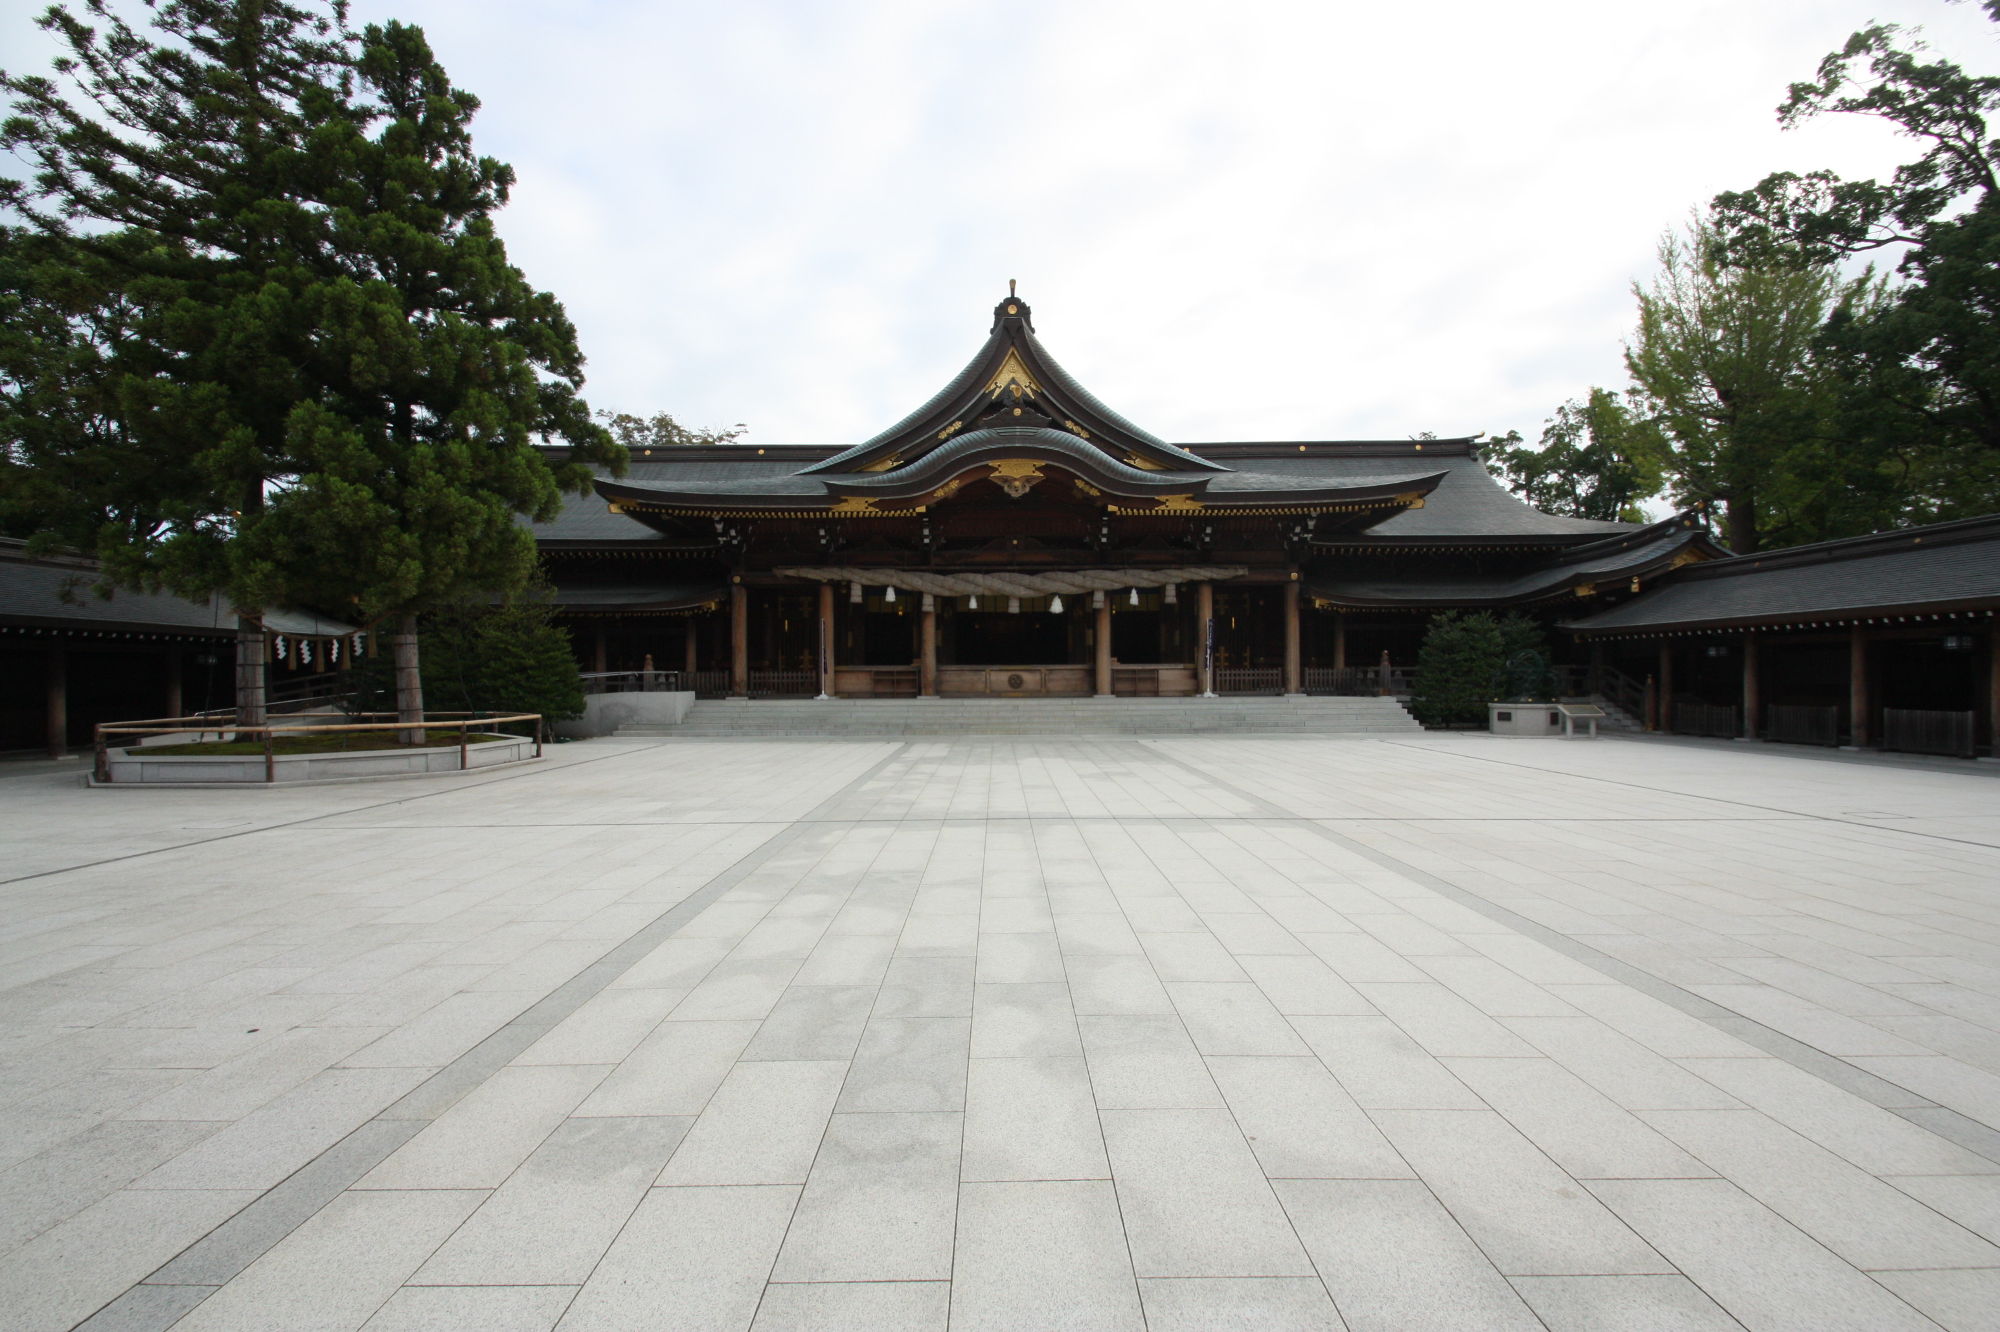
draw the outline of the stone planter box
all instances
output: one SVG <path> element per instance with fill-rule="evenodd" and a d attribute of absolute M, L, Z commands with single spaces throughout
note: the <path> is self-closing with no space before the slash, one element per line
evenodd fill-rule
<path fill-rule="evenodd" d="M 1496 703 L 1489 704 L 1489 729 L 1494 735 L 1511 736 L 1556 736 L 1562 733 L 1561 712 L 1555 703 Z"/>
<path fill-rule="evenodd" d="M 263 785 L 411 776 L 461 771 L 460 747 L 454 744 L 444 747 L 275 756 L 268 776 L 263 755 L 191 756 L 150 756 L 143 745 L 107 750 L 110 785 Z M 532 737 L 505 736 L 466 747 L 465 766 L 469 771 L 534 758 L 536 745 Z"/>

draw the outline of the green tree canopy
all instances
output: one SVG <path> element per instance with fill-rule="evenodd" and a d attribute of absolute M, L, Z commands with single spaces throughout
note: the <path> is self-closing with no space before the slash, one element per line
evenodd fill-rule
<path fill-rule="evenodd" d="M 1527 446 L 1514 431 L 1486 446 L 1486 456 L 1510 487 L 1534 507 L 1550 513 L 1595 520 L 1645 521 L 1642 502 L 1660 492 L 1669 447 L 1656 422 L 1629 407 L 1624 395 L 1594 386 L 1584 399 L 1563 403 L 1546 424 L 1538 447 Z"/>
<path fill-rule="evenodd" d="M 643 418 L 634 414 L 599 411 L 598 416 L 615 440 L 631 454 L 639 455 L 656 448 L 724 445 L 733 443 L 745 433 L 747 426 L 740 423 L 727 428 L 706 429 L 685 426 L 667 411 L 660 411 Z"/>
<path fill-rule="evenodd" d="M 508 167 L 472 152 L 469 128 L 478 100 L 451 85 L 417 29 L 393 23 L 350 32 L 339 1 L 164 0 L 142 33 L 97 0 L 52 6 L 42 21 L 66 49 L 52 76 L 5 77 L 16 107 L 0 138 L 35 167 L 33 178 L 0 187 L 41 243 L 94 278 L 94 308 L 69 313 L 72 346 L 107 323 L 105 311 L 130 312 L 120 338 L 99 337 L 70 362 L 96 384 L 97 430 L 53 429 L 21 463 L 83 475 L 82 455 L 112 434 L 155 463 L 166 484 L 136 521 L 115 510 L 132 486 L 114 474 L 56 518 L 89 534 L 112 580 L 201 596 L 219 590 L 248 612 L 291 600 L 370 622 L 401 622 L 426 606 L 516 590 L 533 571 L 533 541 L 518 519 L 551 516 L 564 489 L 587 489 L 590 461 L 620 467 L 624 455 L 579 399 L 583 361 L 561 306 L 509 264 L 491 221 L 513 182 Z M 17 382 L 46 395 L 62 377 L 41 367 Z M 568 444 L 568 461 L 552 464 L 536 443 Z"/>
<path fill-rule="evenodd" d="M 1859 115 L 1884 121 L 1921 145 L 1921 152 L 1885 180 L 1847 180 L 1832 172 L 1774 173 L 1748 191 L 1721 194 L 1715 201 L 1725 255 L 1732 264 L 1806 266 L 1872 250 L 1900 250 L 1900 285 L 1876 307 L 1836 317 L 1827 328 L 1825 356 L 1845 386 L 1841 427 L 1853 447 L 1878 459 L 1907 499 L 1898 521 L 1922 521 L 1988 510 L 2000 503 L 2000 215 L 2000 144 L 1991 122 L 2000 109 L 2000 77 L 1970 74 L 1954 62 L 1926 57 L 1922 43 L 1892 24 L 1860 30 L 1821 62 L 1815 78 L 1794 84 L 1777 114 L 1787 127 L 1824 113 Z M 1988 15 L 2000 23 L 2000 0 L 1984 0 Z"/>
<path fill-rule="evenodd" d="M 1872 462 L 1838 449 L 1833 429 L 1839 387 L 1816 349 L 1829 317 L 1872 309 L 1880 301 L 1880 284 L 1870 275 L 1845 280 L 1829 265 L 1725 266 L 1716 228 L 1701 221 L 1662 239 L 1659 272 L 1650 285 L 1634 285 L 1640 321 L 1625 358 L 1640 401 L 1671 447 L 1663 459 L 1670 494 L 1684 506 L 1716 505 L 1724 514 L 1725 540 L 1739 553 L 1827 536 L 1825 510 L 1877 480 Z"/>

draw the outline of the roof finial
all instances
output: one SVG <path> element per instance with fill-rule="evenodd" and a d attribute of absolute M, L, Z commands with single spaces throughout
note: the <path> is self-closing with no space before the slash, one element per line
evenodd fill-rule
<path fill-rule="evenodd" d="M 1016 297 L 1016 279 L 1009 278 L 1009 293 L 1010 299 Z"/>

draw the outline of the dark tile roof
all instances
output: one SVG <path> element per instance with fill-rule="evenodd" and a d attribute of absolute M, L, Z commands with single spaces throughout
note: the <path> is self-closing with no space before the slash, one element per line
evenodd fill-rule
<path fill-rule="evenodd" d="M 1568 627 L 1587 634 L 1691 627 L 1849 618 L 1868 614 L 2000 606 L 2000 515 L 1737 557 L 1682 569 L 1644 594 L 1600 614 L 1571 622 Z"/>
<path fill-rule="evenodd" d="M 12 542 L 0 546 L 0 620 L 20 625 L 93 631 L 155 632 L 205 636 L 232 634 L 236 625 L 234 614 L 220 596 L 199 604 L 169 594 L 116 590 L 107 598 L 97 594 L 95 563 L 80 559 L 33 559 Z M 266 612 L 265 623 L 277 633 L 338 636 L 353 632 L 355 626 L 302 611 L 282 610 Z"/>
<path fill-rule="evenodd" d="M 1704 530 L 1679 516 L 1627 535 L 1567 550 L 1536 568 L 1523 572 L 1470 577 L 1452 570 L 1413 570 L 1407 575 L 1369 577 L 1307 576 L 1307 594 L 1342 606 L 1400 605 L 1433 606 L 1511 605 L 1568 595 L 1577 587 L 1647 575 L 1681 560 L 1719 552 Z"/>

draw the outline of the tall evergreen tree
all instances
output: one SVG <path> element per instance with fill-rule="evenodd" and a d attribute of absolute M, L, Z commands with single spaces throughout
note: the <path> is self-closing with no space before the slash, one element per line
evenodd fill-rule
<path fill-rule="evenodd" d="M 268 487 L 291 471 L 286 447 L 293 411 L 315 391 L 304 372 L 309 327 L 297 303 L 310 269 L 324 254 L 322 218 L 300 187 L 307 141 L 335 110 L 344 69 L 340 6 L 315 10 L 280 0 L 169 0 L 151 11 L 152 34 L 132 28 L 102 0 L 53 5 L 39 20 L 65 50 L 50 75 L 0 76 L 15 102 L 0 142 L 34 167 L 30 180 L 0 182 L 0 197 L 37 239 L 39 267 L 9 274 L 37 278 L 40 300 L 62 285 L 45 279 L 64 266 L 85 279 L 69 287 L 66 329 L 43 343 L 52 364 L 36 364 L 31 344 L 13 382 L 44 392 L 62 382 L 88 404 L 35 436 L 23 461 L 51 472 L 69 492 L 46 516 L 51 526 L 101 555 L 109 581 L 203 598 L 220 590 L 239 608 L 238 710 L 245 724 L 263 721 L 264 637 L 259 616 L 283 591 L 275 570 L 255 564 L 236 539 L 260 519 Z M 153 489 L 144 516 L 129 511 L 137 462 Z M 90 464 L 109 446 L 115 463 L 92 485 Z"/>
<path fill-rule="evenodd" d="M 1926 57 L 1922 44 L 1894 25 L 1872 25 L 1823 59 L 1814 78 L 1794 84 L 1777 114 L 1787 128 L 1826 113 L 1878 118 L 1921 145 L 1922 151 L 1885 180 L 1847 180 L 1831 171 L 1773 173 L 1749 191 L 1722 193 L 1715 202 L 1727 259 L 1734 264 L 1803 266 L 1879 250 L 1902 252 L 1897 270 L 1903 281 L 1878 308 L 1833 320 L 1826 331 L 1825 354 L 1846 386 L 1841 425 L 1851 446 L 1879 457 L 1907 500 L 1897 521 L 1922 521 L 1991 509 L 2000 499 L 2000 142 L 1991 123 L 2000 110 L 2000 76 L 1970 74 L 1954 62 Z M 2000 23 L 2000 0 L 1983 0 L 1988 16 Z"/>
<path fill-rule="evenodd" d="M 1671 492 L 1683 505 L 1714 504 L 1722 509 L 1726 542 L 1739 553 L 1753 553 L 1771 540 L 1806 541 L 1837 533 L 1817 531 L 1809 515 L 1828 502 L 1838 487 L 1854 484 L 1870 472 L 1868 461 L 1847 456 L 1833 446 L 1832 421 L 1837 384 L 1815 351 L 1822 328 L 1834 311 L 1866 308 L 1879 297 L 1879 285 L 1868 275 L 1846 282 L 1829 265 L 1725 267 L 1714 227 L 1698 223 L 1661 241 L 1659 274 L 1649 286 L 1634 285 L 1640 321 L 1625 360 L 1644 404 L 1672 446 L 1665 463 Z"/>
<path fill-rule="evenodd" d="M 417 29 L 394 23 L 350 33 L 341 0 L 165 0 L 141 34 L 96 0 L 84 0 L 84 19 L 60 3 L 41 20 L 66 47 L 53 77 L 5 77 L 17 103 L 3 140 L 37 166 L 33 179 L 0 187 L 40 236 L 107 273 L 104 296 L 136 311 L 134 336 L 100 367 L 121 431 L 168 476 L 162 517 L 150 525 L 98 522 L 94 543 L 114 581 L 199 595 L 219 590 L 245 611 L 239 654 L 239 719 L 262 720 L 260 607 L 294 600 L 396 627 L 404 718 L 421 716 L 413 616 L 424 606 L 517 590 L 532 570 L 533 545 L 517 516 L 549 517 L 565 489 L 587 489 L 590 461 L 619 466 L 622 453 L 579 400 L 582 359 L 562 307 L 510 266 L 490 221 L 513 181 L 507 167 L 472 153 L 468 127 L 478 101 L 451 86 Z M 45 461 L 86 447 L 74 433 L 44 446 Z M 568 443 L 569 460 L 551 465 L 535 441 Z M 82 508 L 107 509 L 95 491 Z"/>

